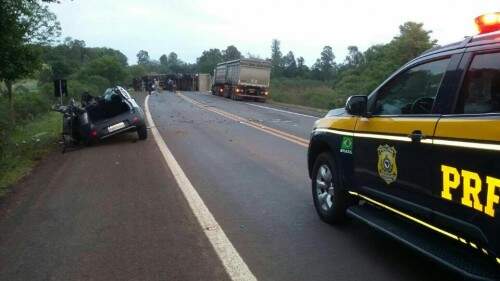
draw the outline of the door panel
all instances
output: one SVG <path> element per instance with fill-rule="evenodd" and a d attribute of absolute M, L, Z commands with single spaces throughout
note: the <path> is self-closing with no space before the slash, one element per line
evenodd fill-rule
<path fill-rule="evenodd" d="M 432 168 L 432 185 L 437 190 L 434 194 L 436 202 L 435 210 L 464 221 L 477 227 L 485 238 L 481 246 L 500 255 L 500 242 L 497 238 L 500 228 L 500 80 L 500 50 L 483 50 L 469 55 L 468 68 L 452 115 L 443 116 L 438 123 L 433 141 L 435 150 Z"/>
<path fill-rule="evenodd" d="M 500 249 L 500 244 L 496 238 L 500 230 L 500 208 L 498 202 L 500 195 L 500 116 L 480 117 L 465 117 L 452 116 L 441 118 L 437 126 L 434 141 L 435 150 L 432 162 L 432 180 L 434 203 L 434 210 L 455 217 L 472 224 L 479 228 L 492 248 Z"/>
<path fill-rule="evenodd" d="M 440 115 L 432 115 L 433 107 L 435 102 L 450 61 L 450 56 L 440 58 L 431 58 L 426 62 L 419 62 L 396 75 L 378 90 L 370 99 L 372 117 L 362 118 L 357 122 L 354 137 L 354 145 L 356 152 L 354 158 L 354 172 L 358 187 L 367 193 L 371 193 L 380 199 L 392 197 L 396 200 L 411 202 L 415 205 L 426 206 L 427 198 L 431 196 L 430 179 L 431 172 L 429 166 L 433 148 L 430 142 Z M 409 207 L 407 211 L 416 210 Z"/>
<path fill-rule="evenodd" d="M 413 202 L 422 202 L 430 193 L 429 186 L 430 182 L 429 157 L 432 153 L 432 145 L 422 142 L 412 142 L 408 136 L 415 131 L 420 131 L 422 135 L 431 139 L 438 120 L 437 116 L 424 118 L 400 117 L 385 117 L 363 118 L 358 121 L 356 127 L 354 145 L 356 149 L 355 164 L 355 177 L 358 181 L 358 185 L 368 191 L 372 189 Z"/>
<path fill-rule="evenodd" d="M 408 136 L 415 130 L 419 130 L 426 136 L 432 137 L 434 131 L 438 116 L 416 117 L 410 117 L 399 116 L 395 117 L 384 117 L 362 118 L 361 117 L 356 127 L 356 132 L 361 132 L 383 134 L 393 135 Z"/>

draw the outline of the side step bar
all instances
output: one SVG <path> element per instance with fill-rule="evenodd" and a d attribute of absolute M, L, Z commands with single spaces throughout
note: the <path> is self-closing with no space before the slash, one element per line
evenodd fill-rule
<path fill-rule="evenodd" d="M 480 253 L 474 251 L 469 247 L 460 244 L 455 241 L 440 235 L 423 227 L 396 216 L 386 210 L 380 209 L 369 204 L 351 206 L 347 211 L 348 216 L 361 221 L 404 244 L 422 254 L 429 257 L 469 279 L 476 280 L 500 280 L 500 265 L 496 263 L 493 259 L 488 259 Z"/>

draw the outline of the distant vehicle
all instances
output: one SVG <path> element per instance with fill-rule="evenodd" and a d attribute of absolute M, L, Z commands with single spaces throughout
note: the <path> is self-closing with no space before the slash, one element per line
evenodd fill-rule
<path fill-rule="evenodd" d="M 467 278 L 482 280 L 500 280 L 500 13 L 479 16 L 476 20 L 480 34 L 455 43 L 429 50 L 400 68 L 368 96 L 350 96 L 344 109 L 334 109 L 315 123 L 311 136 L 308 153 L 308 165 L 314 205 L 320 219 L 331 224 L 338 224 L 349 218 L 357 219 L 465 276 Z"/>
<path fill-rule="evenodd" d="M 212 88 L 212 94 L 226 97 L 234 100 L 249 99 L 265 102 L 268 95 L 268 90 L 270 82 L 271 64 L 267 60 L 253 59 L 240 59 L 236 60 L 219 63 L 214 70 L 214 82 Z"/>

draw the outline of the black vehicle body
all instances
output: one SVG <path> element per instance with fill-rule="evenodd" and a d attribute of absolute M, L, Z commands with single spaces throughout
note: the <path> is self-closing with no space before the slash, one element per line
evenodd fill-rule
<path fill-rule="evenodd" d="M 104 95 L 85 105 L 85 110 L 87 116 L 83 115 L 80 122 L 81 126 L 84 128 L 85 136 L 93 140 L 96 139 L 100 140 L 122 133 L 132 131 L 137 131 L 140 139 L 145 139 L 147 135 L 144 113 L 142 109 L 126 90 L 119 86 L 107 89 Z"/>
<path fill-rule="evenodd" d="M 476 113 L 463 113 L 464 99 L 469 98 L 471 89 L 465 90 L 466 79 L 477 74 L 472 71 L 473 60 L 484 55 L 500 56 L 500 31 L 468 38 L 460 42 L 430 50 L 400 68 L 367 97 L 354 96 L 347 103 L 346 108 L 333 110 L 315 124 L 311 137 L 308 153 L 308 166 L 310 177 L 314 181 L 314 164 L 319 155 L 324 152 L 330 153 L 334 159 L 342 189 L 350 198 L 347 214 L 362 220 L 470 278 L 497 280 L 500 266 L 500 209 L 497 198 L 500 194 L 500 186 L 496 187 L 500 174 L 500 112 Z M 376 114 L 377 110 L 382 111 L 384 95 L 388 96 L 392 86 L 414 69 L 435 63 L 443 63 L 443 74 L 436 88 L 435 98 L 420 98 L 406 108 L 411 114 L 391 114 Z M 360 208 L 359 201 L 371 206 L 374 214 L 383 209 L 378 218 L 397 217 L 416 228 L 412 232 L 429 231 L 434 233 L 428 237 L 446 240 L 435 244 L 450 245 L 450 252 L 460 253 L 462 261 L 451 261 L 439 253 L 442 249 L 423 246 L 426 242 L 415 242 L 425 236 L 405 234 L 385 228 L 381 218 L 378 224 L 369 218 L 370 211 L 357 212 L 355 208 Z M 488 272 L 460 266 L 469 262 L 487 264 Z M 497 92 L 495 103 L 500 95 L 500 82 L 496 79 L 491 81 L 490 89 Z M 500 65 L 495 65 L 496 69 L 485 69 L 498 76 Z M 346 149 L 343 144 L 347 138 L 351 145 Z"/>
<path fill-rule="evenodd" d="M 70 143 L 76 144 L 81 143 L 89 144 L 93 142 L 107 138 L 114 135 L 131 131 L 137 131 L 139 139 L 147 139 L 147 130 L 145 122 L 143 110 L 129 94 L 126 90 L 121 87 L 117 86 L 116 87 L 107 89 L 104 95 L 100 97 L 93 97 L 86 95 L 82 100 L 82 107 L 77 106 L 72 99 L 68 106 L 60 106 L 55 110 L 63 113 L 63 140 L 65 144 Z"/>

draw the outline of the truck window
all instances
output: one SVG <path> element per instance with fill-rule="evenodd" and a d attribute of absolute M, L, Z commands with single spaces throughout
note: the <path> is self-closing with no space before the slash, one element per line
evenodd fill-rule
<path fill-rule="evenodd" d="M 460 99 L 458 103 L 456 113 L 473 114 L 492 113 L 496 113 L 500 112 L 500 53 L 479 54 L 474 56 L 474 57 L 466 75 L 462 89 Z"/>
<path fill-rule="evenodd" d="M 418 65 L 403 72 L 398 75 L 390 81 L 378 92 L 372 113 L 375 115 L 390 115 L 413 114 L 426 114 L 431 113 L 434 102 L 436 96 L 449 61 L 449 58 L 447 58 Z"/>

